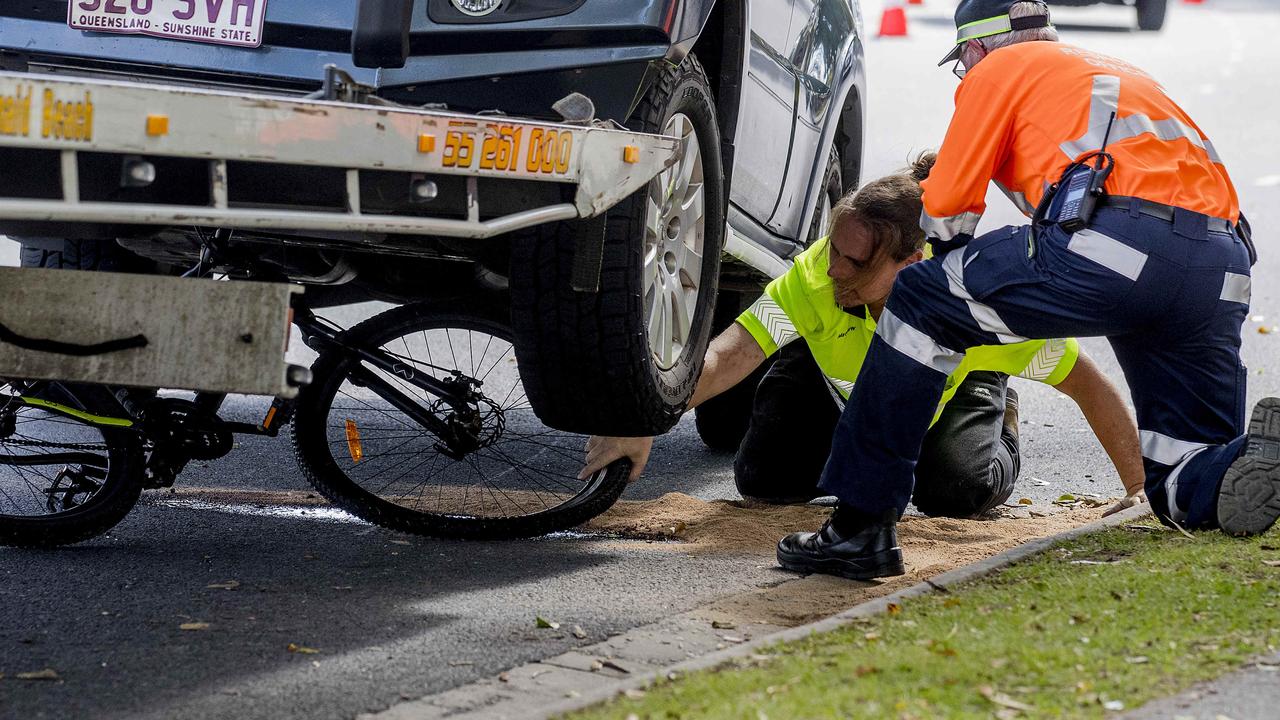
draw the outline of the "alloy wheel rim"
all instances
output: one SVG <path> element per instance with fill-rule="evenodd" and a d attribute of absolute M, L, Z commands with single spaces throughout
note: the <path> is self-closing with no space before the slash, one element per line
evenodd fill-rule
<path fill-rule="evenodd" d="M 704 167 L 698 139 L 690 119 L 678 112 L 667 123 L 663 134 L 680 137 L 680 154 L 677 161 L 650 182 L 647 193 L 643 268 L 646 333 L 652 358 L 660 369 L 669 370 L 675 366 L 691 339 L 693 320 L 701 290 L 705 229 L 705 204 Z"/>

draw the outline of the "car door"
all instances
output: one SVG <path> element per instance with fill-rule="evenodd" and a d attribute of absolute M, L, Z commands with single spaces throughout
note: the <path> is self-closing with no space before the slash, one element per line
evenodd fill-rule
<path fill-rule="evenodd" d="M 822 146 L 822 135 L 832 111 L 833 95 L 838 78 L 840 56 L 854 31 L 855 16 L 849 0 L 793 0 L 794 15 L 787 45 L 788 59 L 798 82 L 795 121 L 785 179 L 774 210 L 766 223 L 771 232 L 788 237 L 805 238 L 809 228 L 800 228 L 814 175 L 825 172 L 830 149 Z"/>
<path fill-rule="evenodd" d="M 762 226 L 773 213 L 786 172 L 797 89 L 797 79 L 786 54 L 792 19 L 793 0 L 750 0 L 748 59 L 735 142 L 735 155 L 730 202 Z"/>

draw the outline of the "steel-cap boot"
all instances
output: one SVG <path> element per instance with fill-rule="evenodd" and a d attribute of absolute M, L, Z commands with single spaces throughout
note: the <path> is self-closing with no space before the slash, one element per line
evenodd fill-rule
<path fill-rule="evenodd" d="M 1241 536 L 1261 534 L 1270 528 L 1280 516 L 1280 398 L 1262 398 L 1255 407 L 1250 422 L 1246 449 L 1228 468 L 1219 490 L 1217 515 L 1220 528 L 1227 534 Z"/>
<path fill-rule="evenodd" d="M 834 517 L 828 520 L 817 533 L 794 533 L 783 538 L 777 546 L 777 560 L 784 569 L 800 572 L 828 574 L 858 580 L 901 575 L 905 573 L 901 550 L 896 536 L 897 512 L 890 510 L 881 519 L 864 525 L 854 532 L 844 535 L 837 531 Z"/>

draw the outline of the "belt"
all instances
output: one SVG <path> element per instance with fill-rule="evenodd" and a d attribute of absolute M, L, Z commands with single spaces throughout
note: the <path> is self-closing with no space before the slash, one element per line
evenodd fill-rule
<path fill-rule="evenodd" d="M 1169 222 L 1173 222 L 1177 208 L 1172 206 L 1134 197 L 1106 195 L 1100 199 L 1099 205 L 1103 207 L 1118 208 L 1128 210 L 1137 202 L 1137 213 L 1160 219 Z M 1219 218 L 1208 217 L 1208 230 L 1213 232 L 1234 233 L 1235 227 L 1227 220 Z"/>

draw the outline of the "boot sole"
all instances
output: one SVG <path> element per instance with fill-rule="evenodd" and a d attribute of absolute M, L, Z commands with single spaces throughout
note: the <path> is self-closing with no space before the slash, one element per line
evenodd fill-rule
<path fill-rule="evenodd" d="M 901 550 L 897 547 L 861 560 L 848 560 L 836 558 L 815 559 L 804 555 L 793 555 L 778 549 L 777 559 L 781 567 L 794 572 L 827 574 L 855 580 L 863 580 L 904 575 L 905 571 Z"/>
<path fill-rule="evenodd" d="M 1257 535 L 1267 531 L 1280 517 L 1280 398 L 1263 398 L 1254 409 L 1250 423 L 1246 450 L 1227 470 L 1219 491 L 1217 515 L 1219 526 L 1225 533 L 1236 536 Z"/>

